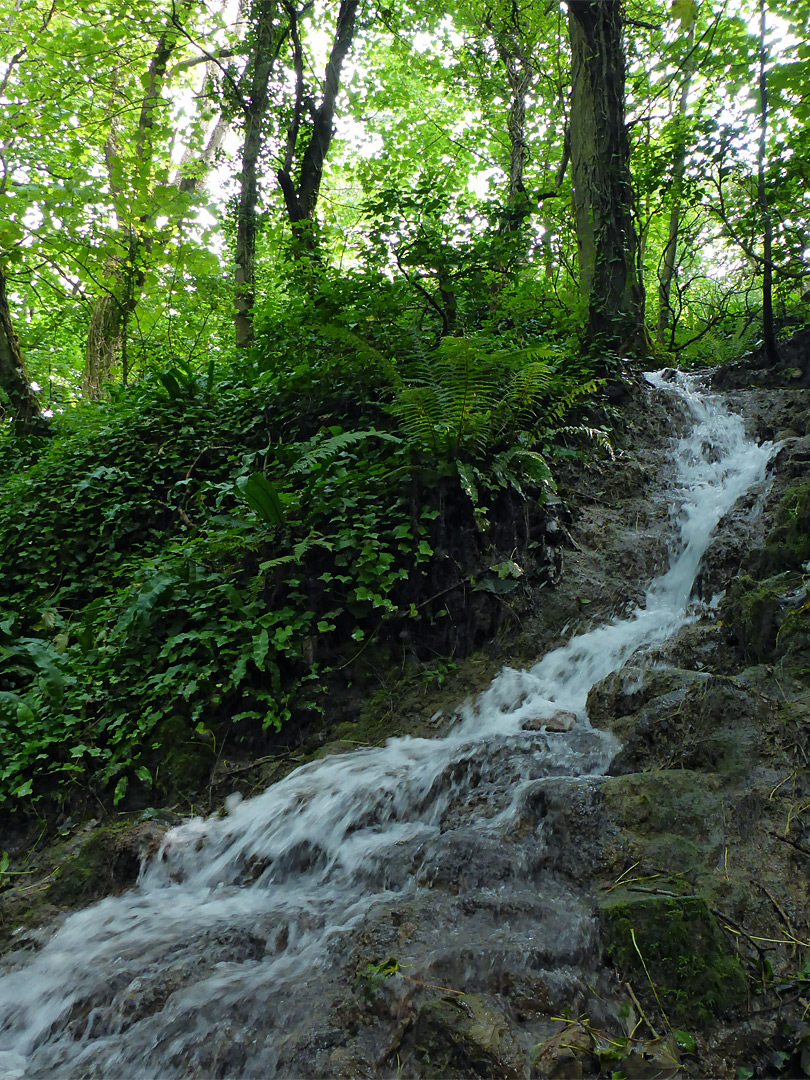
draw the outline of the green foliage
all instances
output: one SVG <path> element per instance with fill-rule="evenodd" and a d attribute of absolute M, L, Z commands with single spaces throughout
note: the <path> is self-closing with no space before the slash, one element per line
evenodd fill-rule
<path fill-rule="evenodd" d="M 549 359 L 549 350 L 544 345 L 515 350 L 495 350 L 487 340 L 464 338 L 445 338 L 425 362 L 419 365 L 418 379 L 402 384 L 391 410 L 410 439 L 435 455 L 476 456 L 488 450 L 500 449 L 524 438 L 529 441 L 548 431 L 568 413 L 579 399 L 586 399 L 596 394 L 598 383 L 593 379 L 579 380 L 562 375 L 559 363 Z"/>
<path fill-rule="evenodd" d="M 284 520 L 284 511 L 276 488 L 260 472 L 255 472 L 246 477 L 242 476 L 237 481 L 236 488 L 250 506 L 265 523 L 272 525 L 281 525 Z"/>
<path fill-rule="evenodd" d="M 491 509 L 505 496 L 533 506 L 554 492 L 549 457 L 558 421 L 597 390 L 594 381 L 563 374 L 561 360 L 484 341 L 445 340 L 429 357 L 401 358 L 379 371 L 376 349 L 349 329 L 308 338 L 303 362 L 281 364 L 278 352 L 240 374 L 221 367 L 198 374 L 185 362 L 110 399 L 62 416 L 36 458 L 7 454 L 0 501 L 0 676 L 0 805 L 13 806 L 35 798 L 98 798 L 132 803 L 197 786 L 224 747 L 244 751 L 320 714 L 333 675 L 412 625 L 432 625 L 442 610 L 433 552 L 451 514 L 488 549 Z M 424 391 L 429 405 L 418 415 L 411 404 Z"/>
<path fill-rule="evenodd" d="M 625 978 L 631 978 L 635 988 L 647 987 L 645 994 L 662 1011 L 667 1023 L 704 1024 L 737 1008 L 745 1001 L 748 990 L 745 974 L 738 958 L 729 947 L 704 899 L 694 896 L 641 899 L 635 898 L 612 900 L 602 905 L 610 953 Z"/>

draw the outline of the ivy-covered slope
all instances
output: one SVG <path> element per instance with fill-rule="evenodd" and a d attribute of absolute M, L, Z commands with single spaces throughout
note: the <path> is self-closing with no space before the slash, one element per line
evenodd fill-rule
<path fill-rule="evenodd" d="M 9 437 L 0 449 L 3 472 L 0 511 L 0 809 L 12 813 L 59 803 L 112 802 L 135 806 L 201 789 L 221 753 L 250 755 L 277 741 L 296 742 L 311 724 L 387 663 L 467 653 L 508 618 L 528 573 L 555 573 L 546 535 L 549 502 L 556 499 L 548 458 L 606 437 L 580 421 L 598 387 L 586 372 L 532 350 L 498 351 L 490 342 L 451 339 L 421 361 L 396 366 L 342 330 L 311 355 L 214 378 L 180 368 L 59 420 L 54 438 L 31 448 Z M 575 408 L 580 424 L 565 424 Z"/>

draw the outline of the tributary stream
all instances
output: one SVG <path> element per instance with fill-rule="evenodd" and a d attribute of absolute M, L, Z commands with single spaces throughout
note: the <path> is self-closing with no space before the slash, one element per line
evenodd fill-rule
<path fill-rule="evenodd" d="M 159 856 L 144 865 L 137 888 L 71 915 L 42 949 L 0 978 L 0 1077 L 247 1077 L 397 1074 L 374 1033 L 353 1036 L 362 1067 L 346 1056 L 341 1003 L 376 977 L 372 965 L 396 957 L 402 993 L 510 993 L 511 1008 L 564 1008 L 587 982 L 596 931 L 585 899 L 576 895 L 544 848 L 543 791 L 555 790 L 557 799 L 602 775 L 619 747 L 613 735 L 591 728 L 585 709 L 589 688 L 647 646 L 665 641 L 689 619 L 694 577 L 716 525 L 743 492 L 763 478 L 771 449 L 748 440 L 742 421 L 686 378 L 652 375 L 649 381 L 683 399 L 693 420 L 690 435 L 672 441 L 676 475 L 670 494 L 673 543 L 669 568 L 647 591 L 645 602 L 625 617 L 573 638 L 526 671 L 504 670 L 443 739 L 394 738 L 382 747 L 335 755 L 306 764 L 256 798 L 231 802 L 224 816 L 193 820 L 168 832 Z M 537 1039 L 539 1029 L 527 1023 L 526 1040 Z"/>

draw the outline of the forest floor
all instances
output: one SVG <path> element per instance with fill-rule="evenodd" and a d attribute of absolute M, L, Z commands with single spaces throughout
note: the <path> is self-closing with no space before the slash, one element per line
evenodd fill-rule
<path fill-rule="evenodd" d="M 597 1030 L 585 1014 L 560 1021 L 558 1034 L 539 1047 L 532 1065 L 511 1054 L 500 1001 L 501 1028 L 477 1022 L 449 1024 L 441 1013 L 420 1012 L 423 1038 L 433 1041 L 436 1076 L 606 1076 L 788 1077 L 810 1074 L 810 740 L 810 621 L 806 588 L 810 566 L 810 356 L 806 343 L 796 344 L 780 372 L 759 367 L 756 357 L 714 376 L 715 383 L 759 438 L 779 441 L 766 488 L 740 501 L 722 523 L 702 567 L 699 588 L 705 601 L 724 591 L 720 604 L 661 648 L 653 669 L 626 668 L 595 686 L 588 704 L 591 722 L 618 733 L 624 747 L 605 780 L 547 809 L 547 837 L 560 871 L 588 896 L 602 927 L 600 961 L 615 1000 L 631 1001 L 629 1030 Z M 502 665 L 528 665 L 569 637 L 625 613 L 642 599 L 648 581 L 665 567 L 672 526 L 666 481 L 671 459 L 660 433 L 677 434 L 686 419 L 670 414 L 671 402 L 639 384 L 623 408 L 626 423 L 614 460 L 567 466 L 558 479 L 564 504 L 563 573 L 557 585 L 537 585 L 518 625 L 466 660 L 448 658 L 381 673 L 379 691 L 358 704 L 356 714 L 310 735 L 308 743 L 256 762 L 223 762 L 199 804 L 216 805 L 235 789 L 250 794 L 281 778 L 304 760 L 405 734 L 430 735 L 448 730 L 464 700 L 484 689 Z M 0 938 L 12 952 L 37 948 L 67 911 L 133 885 L 143 853 L 156 849 L 166 828 L 180 819 L 177 807 L 66 826 L 57 838 L 43 834 L 0 897 Z"/>

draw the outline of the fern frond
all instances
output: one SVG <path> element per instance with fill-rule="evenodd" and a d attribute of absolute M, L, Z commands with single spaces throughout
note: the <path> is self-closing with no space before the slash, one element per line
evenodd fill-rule
<path fill-rule="evenodd" d="M 560 357 L 560 350 L 558 346 L 546 344 L 528 346 L 520 349 L 500 350 L 491 354 L 491 359 L 499 363 L 512 367 L 517 365 L 522 366 L 537 362 L 548 365 L 549 361 Z"/>
<path fill-rule="evenodd" d="M 392 385 L 399 385 L 402 381 L 397 369 L 395 361 L 391 358 L 386 356 L 375 347 L 347 328 L 334 324 L 327 324 L 319 328 L 321 334 L 330 339 L 341 343 L 353 349 L 356 355 L 375 364 L 385 373 Z"/>
<path fill-rule="evenodd" d="M 527 407 L 534 403 L 537 399 L 553 391 L 559 384 L 559 378 L 544 361 L 535 361 L 526 365 L 513 374 L 505 398 L 515 407 Z"/>
<path fill-rule="evenodd" d="M 589 441 L 607 454 L 612 459 L 616 458 L 608 430 L 601 428 L 597 428 L 582 424 L 584 425 L 565 425 L 549 431 L 547 435 L 552 438 L 557 438 L 561 436 L 572 439 L 580 438 Z"/>
<path fill-rule="evenodd" d="M 498 403 L 501 377 L 488 356 L 481 356 L 480 345 L 473 339 L 457 339 L 445 338 L 433 358 L 431 378 L 442 415 L 442 422 L 448 429 L 452 444 L 457 445 L 467 441 L 478 442 L 486 439 L 490 415 Z"/>
<path fill-rule="evenodd" d="M 446 441 L 446 433 L 441 433 L 442 412 L 437 401 L 434 388 L 429 386 L 410 386 L 401 390 L 396 401 L 391 407 L 391 411 L 397 418 L 408 440 L 413 443 L 420 444 L 436 452 Z"/>
<path fill-rule="evenodd" d="M 402 440 L 398 437 L 373 429 L 357 431 L 350 431 L 331 437 L 316 445 L 301 457 L 289 470 L 291 474 L 301 473 L 309 471 L 316 465 L 337 454 L 349 446 L 365 440 L 371 437 L 375 437 L 391 443 L 401 444 Z"/>
<path fill-rule="evenodd" d="M 535 451 L 516 448 L 511 451 L 511 458 L 519 465 L 524 476 L 545 489 L 547 495 L 556 493 L 556 486 L 551 469 L 543 456 Z"/>

